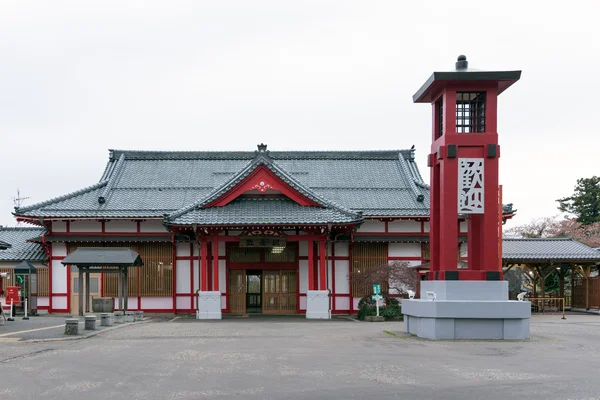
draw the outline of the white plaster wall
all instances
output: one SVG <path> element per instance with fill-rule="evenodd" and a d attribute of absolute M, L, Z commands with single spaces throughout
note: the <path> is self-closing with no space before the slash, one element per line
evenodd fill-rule
<path fill-rule="evenodd" d="M 134 221 L 118 220 L 105 221 L 105 232 L 137 232 L 137 223 Z"/>
<path fill-rule="evenodd" d="M 52 255 L 55 256 L 67 256 L 67 247 L 65 243 L 52 243 Z"/>
<path fill-rule="evenodd" d="M 222 241 L 218 243 L 218 256 L 225 256 L 226 254 L 226 242 L 222 242 Z"/>
<path fill-rule="evenodd" d="M 350 310 L 350 298 L 348 297 L 336 297 L 335 300 L 336 310 Z"/>
<path fill-rule="evenodd" d="M 327 257 L 326 261 L 327 269 L 327 290 L 328 288 L 331 292 L 333 291 L 332 280 L 332 263 L 330 259 L 332 251 L 331 245 L 327 246 Z"/>
<path fill-rule="evenodd" d="M 65 310 L 67 309 L 67 297 L 65 296 L 59 296 L 61 297 L 56 296 L 52 296 L 53 298 L 52 302 L 53 302 L 52 308 L 54 309 Z"/>
<path fill-rule="evenodd" d="M 358 309 L 358 304 L 361 298 L 359 297 L 354 297 L 352 298 L 353 304 L 353 308 L 355 311 L 355 313 Z"/>
<path fill-rule="evenodd" d="M 421 257 L 421 243 L 389 243 L 388 250 L 388 255 L 391 257 Z"/>
<path fill-rule="evenodd" d="M 227 289 L 226 280 L 226 260 L 220 260 L 218 261 L 219 269 L 219 289 L 221 293 L 226 293 Z"/>
<path fill-rule="evenodd" d="M 128 310 L 137 309 L 139 309 L 138 304 L 138 298 L 136 297 L 129 297 L 128 300 Z M 118 309 L 119 305 L 118 304 L 118 296 L 115 296 L 114 300 L 114 308 L 115 310 Z"/>
<path fill-rule="evenodd" d="M 300 300 L 299 309 L 302 310 L 306 310 L 306 302 L 307 304 L 306 296 L 302 296 L 298 299 Z"/>
<path fill-rule="evenodd" d="M 308 242 L 306 241 L 299 241 L 299 256 L 308 256 Z"/>
<path fill-rule="evenodd" d="M 193 243 L 193 256 L 198 256 L 200 252 L 200 245 L 199 247 L 198 243 Z"/>
<path fill-rule="evenodd" d="M 66 222 L 62 221 L 53 221 L 51 226 L 52 232 L 66 232 Z"/>
<path fill-rule="evenodd" d="M 194 284 L 194 294 L 196 294 L 196 292 L 200 287 L 200 282 L 199 275 L 200 277 L 199 268 L 199 260 L 195 259 L 194 261 L 193 259 L 193 264 Z"/>
<path fill-rule="evenodd" d="M 94 221 L 70 221 L 70 232 L 102 232 L 102 226 L 100 222 Z"/>
<path fill-rule="evenodd" d="M 460 223 L 460 232 L 468 232 L 468 221 L 464 221 Z"/>
<path fill-rule="evenodd" d="M 306 293 L 307 291 L 308 279 L 308 260 L 299 260 L 299 278 L 300 282 L 299 283 L 299 287 L 300 293 Z"/>
<path fill-rule="evenodd" d="M 176 260 L 176 293 L 190 293 L 190 260 Z"/>
<path fill-rule="evenodd" d="M 145 221 L 141 222 L 140 227 L 140 231 L 143 232 L 168 232 L 164 225 L 163 225 L 162 221 L 154 220 L 150 220 L 152 221 Z"/>
<path fill-rule="evenodd" d="M 334 242 L 335 248 L 335 256 L 338 257 L 345 257 L 349 256 L 349 243 L 345 242 L 336 242 L 335 244 Z"/>
<path fill-rule="evenodd" d="M 336 260 L 335 265 L 335 293 L 346 294 L 350 293 L 349 280 L 349 260 Z"/>
<path fill-rule="evenodd" d="M 67 281 L 66 283 L 67 275 L 67 270 L 66 266 L 62 265 L 60 260 L 52 260 L 52 293 L 58 294 L 59 293 L 67 293 Z M 53 304 L 53 308 L 60 308 L 58 307 Z M 66 302 L 65 305 L 66 308 Z"/>
<path fill-rule="evenodd" d="M 385 223 L 380 221 L 374 220 L 367 220 L 359 227 L 358 232 L 385 232 Z"/>
<path fill-rule="evenodd" d="M 188 243 L 177 243 L 175 244 L 176 248 L 176 256 L 185 257 L 191 256 L 190 255 L 190 244 Z"/>
<path fill-rule="evenodd" d="M 37 302 L 38 308 L 41 307 L 48 307 L 49 305 L 49 297 L 45 296 L 43 297 L 38 297 Z"/>
<path fill-rule="evenodd" d="M 425 222 L 424 223 L 424 231 L 426 232 L 430 232 L 430 223 L 431 222 L 427 221 Z"/>
<path fill-rule="evenodd" d="M 225 295 L 221 296 L 221 310 L 222 310 L 226 309 L 226 305 L 227 299 Z"/>
<path fill-rule="evenodd" d="M 142 297 L 141 300 L 142 309 L 172 309 L 172 297 Z"/>
<path fill-rule="evenodd" d="M 177 297 L 176 300 L 176 308 L 179 310 L 188 310 L 190 307 L 190 298 L 188 297 Z"/>
<path fill-rule="evenodd" d="M 392 221 L 388 222 L 388 232 L 421 232 L 421 224 L 419 221 L 403 220 L 399 220 L 397 221 Z"/>

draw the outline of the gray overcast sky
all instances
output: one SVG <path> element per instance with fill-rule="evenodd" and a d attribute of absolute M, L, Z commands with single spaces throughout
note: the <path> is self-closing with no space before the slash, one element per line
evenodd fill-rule
<path fill-rule="evenodd" d="M 0 127 L 1 145 L 0 225 L 14 225 L 12 198 L 19 187 L 27 205 L 82 188 L 99 180 L 110 149 L 221 150 L 254 150 L 257 143 L 266 142 L 272 150 L 383 149 L 416 147 L 419 166 L 427 182 L 430 176 L 425 162 L 430 143 L 431 107 L 412 103 L 411 97 L 434 70 L 451 70 L 457 55 L 467 54 L 471 67 L 483 69 L 523 69 L 522 80 L 502 95 L 499 102 L 499 132 L 502 149 L 501 176 L 506 202 L 513 202 L 519 211 L 515 224 L 557 213 L 555 199 L 571 194 L 577 178 L 596 175 L 599 136 L 600 2 L 596 1 L 323 1 L 67 1 L 37 2 L 3 0 L 0 4 Z"/>

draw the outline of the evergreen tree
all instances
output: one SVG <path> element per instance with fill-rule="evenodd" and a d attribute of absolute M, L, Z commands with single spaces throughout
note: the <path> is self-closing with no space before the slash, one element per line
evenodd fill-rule
<path fill-rule="evenodd" d="M 574 192 L 571 196 L 557 200 L 559 210 L 574 215 L 581 224 L 585 225 L 589 225 L 600 221 L 600 177 L 594 176 L 591 178 L 584 178 L 578 179 Z"/>

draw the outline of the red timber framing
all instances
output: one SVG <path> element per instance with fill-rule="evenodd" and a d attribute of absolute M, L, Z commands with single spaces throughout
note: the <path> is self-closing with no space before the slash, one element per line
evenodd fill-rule
<path fill-rule="evenodd" d="M 352 295 L 352 240 L 364 236 L 385 236 L 398 238 L 398 241 L 409 240 L 409 236 L 426 238 L 429 234 L 426 229 L 427 217 L 420 218 L 398 218 L 393 221 L 408 219 L 418 222 L 413 232 L 396 232 L 390 231 L 392 219 L 387 220 L 375 219 L 381 221 L 385 228 L 377 232 L 352 232 L 348 242 L 338 242 L 329 240 L 323 233 L 323 227 L 296 227 L 296 234 L 287 235 L 288 243 L 306 242 L 307 246 L 302 256 L 297 251 L 296 262 L 291 265 L 272 263 L 257 265 L 251 267 L 257 269 L 295 269 L 297 273 L 297 313 L 305 313 L 299 299 L 306 297 L 306 293 L 300 293 L 300 260 L 306 260 L 307 266 L 306 276 L 302 278 L 307 290 L 331 290 L 331 308 L 333 314 L 349 314 L 356 313 L 356 302 Z M 226 243 L 225 249 L 239 241 L 239 237 L 230 235 L 227 229 L 219 228 L 208 232 L 204 236 L 200 235 L 197 243 L 176 243 L 174 233 L 140 232 L 141 221 L 137 221 L 133 227 L 136 232 L 106 232 L 107 221 L 102 221 L 102 236 L 112 237 L 136 235 L 141 237 L 149 235 L 155 236 L 162 235 L 166 236 L 173 247 L 173 288 L 171 309 L 149 309 L 143 306 L 143 298 L 138 296 L 138 307 L 150 312 L 193 312 L 196 307 L 196 289 L 205 290 L 218 290 L 221 286 L 224 299 L 223 313 L 229 311 L 228 291 L 229 287 L 229 272 L 232 268 L 227 251 L 219 250 L 219 243 Z M 48 308 L 50 312 L 70 312 L 70 303 L 71 281 L 67 272 L 67 293 L 56 293 L 50 292 Z M 336 264 L 343 260 L 348 263 L 348 293 L 337 293 L 336 282 Z M 189 262 L 189 282 L 185 288 L 177 287 L 177 260 Z M 52 263 L 62 260 L 65 256 L 55 256 L 51 245 L 46 242 L 45 247 L 49 257 L 49 286 L 51 290 L 53 281 Z M 420 255 L 400 256 L 391 256 L 388 249 L 388 261 L 401 260 L 425 262 L 422 250 Z M 99 232 L 72 232 L 72 223 L 67 223 L 60 235 L 99 236 Z M 347 255 L 339 255 L 335 247 L 337 243 L 348 243 Z M 56 299 L 65 296 L 67 308 L 56 307 Z M 225 261 L 225 276 L 219 274 L 219 260 Z M 179 249 L 183 250 L 184 254 L 178 254 Z M 219 283 L 225 278 L 224 285 Z M 332 268 L 328 271 L 327 263 Z M 284 228 L 289 231 L 295 228 Z M 189 245 L 189 253 L 185 249 Z M 234 228 L 239 231 L 239 227 Z"/>

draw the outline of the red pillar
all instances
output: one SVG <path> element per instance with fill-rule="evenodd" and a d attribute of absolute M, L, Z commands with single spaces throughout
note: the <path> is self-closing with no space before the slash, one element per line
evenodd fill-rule
<path fill-rule="evenodd" d="M 314 277 L 313 273 L 314 263 L 314 256 L 313 241 L 311 240 L 307 240 L 308 254 L 308 266 L 307 270 L 308 274 L 308 290 L 315 290 Z"/>
<path fill-rule="evenodd" d="M 201 271 L 200 275 L 201 285 L 201 291 L 208 291 L 208 282 L 207 278 L 208 274 L 207 261 L 207 256 L 208 248 L 207 243 L 204 239 L 200 242 L 201 246 Z"/>
<path fill-rule="evenodd" d="M 212 246 L 213 268 L 213 273 L 214 281 L 213 290 L 218 291 L 219 291 L 219 270 L 218 243 L 218 239 L 216 236 L 212 242 Z"/>
<path fill-rule="evenodd" d="M 322 239 L 319 241 L 320 247 L 319 251 L 320 255 L 319 269 L 320 275 L 320 281 L 319 290 L 325 290 L 327 289 L 326 282 L 326 270 L 327 272 L 326 263 L 326 252 L 325 239 Z"/>

